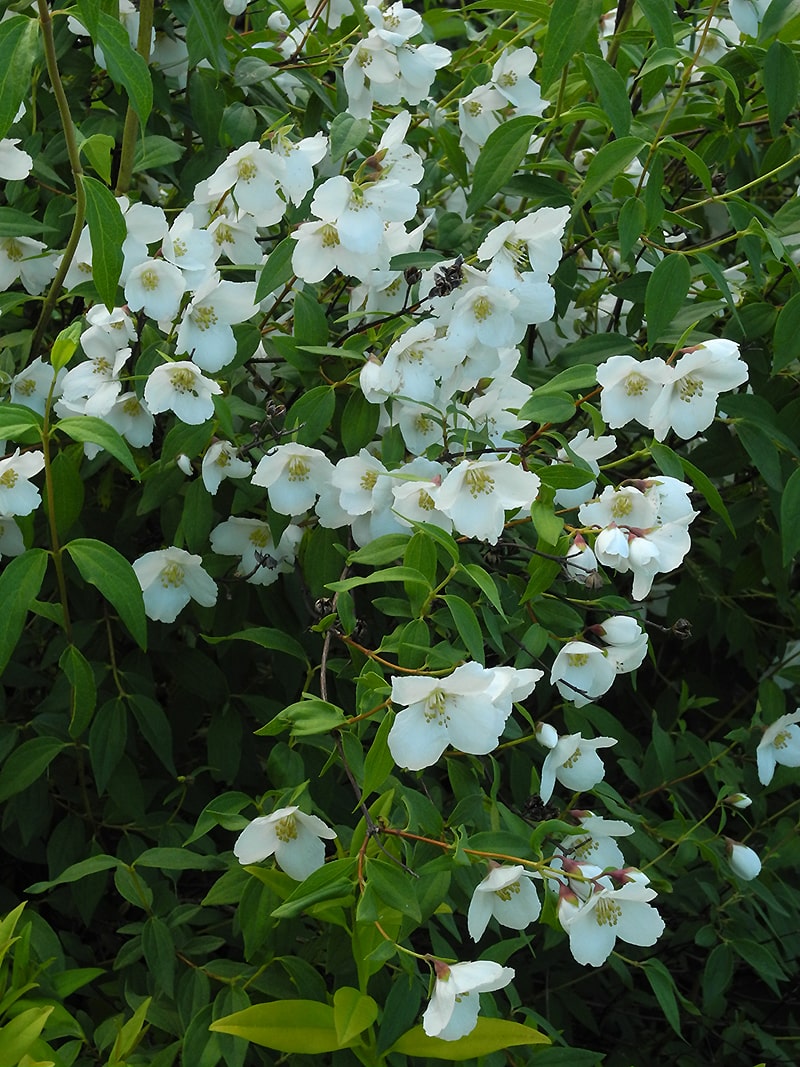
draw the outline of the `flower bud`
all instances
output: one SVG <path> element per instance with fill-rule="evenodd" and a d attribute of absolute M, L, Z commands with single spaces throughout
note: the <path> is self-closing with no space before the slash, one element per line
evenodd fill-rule
<path fill-rule="evenodd" d="M 558 734 L 555 728 L 550 724 L 541 722 L 536 724 L 535 733 L 536 739 L 545 747 L 551 750 L 555 748 L 558 742 Z"/>
<path fill-rule="evenodd" d="M 745 880 L 751 880 L 757 877 L 761 870 L 761 862 L 756 852 L 750 847 L 726 838 L 728 850 L 728 857 L 731 868 L 739 877 Z"/>
<path fill-rule="evenodd" d="M 752 803 L 752 799 L 748 795 L 741 793 L 734 793 L 725 798 L 724 799 L 724 803 L 734 808 L 742 810 L 748 808 Z"/>

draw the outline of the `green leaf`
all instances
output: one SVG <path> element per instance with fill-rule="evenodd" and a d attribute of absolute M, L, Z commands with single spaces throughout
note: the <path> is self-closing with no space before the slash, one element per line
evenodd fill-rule
<path fill-rule="evenodd" d="M 37 44 L 39 24 L 38 19 L 13 14 L 0 24 L 0 139 L 5 137 L 14 121 L 20 105 L 31 92 L 31 75 Z"/>
<path fill-rule="evenodd" d="M 230 635 L 220 636 L 202 635 L 204 641 L 214 644 L 237 640 L 246 641 L 259 645 L 264 648 L 285 653 L 308 664 L 308 657 L 304 649 L 294 638 L 280 630 L 266 627 L 258 627 L 244 630 Z"/>
<path fill-rule="evenodd" d="M 627 87 L 621 75 L 604 59 L 587 53 L 584 59 L 598 94 L 600 102 L 610 121 L 616 137 L 627 136 L 630 132 L 632 113 Z"/>
<path fill-rule="evenodd" d="M 327 733 L 344 723 L 345 715 L 341 708 L 321 699 L 314 697 L 298 701 L 288 706 L 264 726 L 254 732 L 259 736 L 276 736 L 289 726 L 293 737 L 312 736 L 323 733 Z"/>
<path fill-rule="evenodd" d="M 138 140 L 135 148 L 133 169 L 135 173 L 162 168 L 178 161 L 183 156 L 183 147 L 170 138 L 160 135 L 150 135 Z"/>
<path fill-rule="evenodd" d="M 475 164 L 472 187 L 467 207 L 467 215 L 473 215 L 496 194 L 515 173 L 528 151 L 532 133 L 539 119 L 529 116 L 519 116 L 503 124 L 490 134 Z M 571 5 L 577 0 L 567 0 Z"/>
<path fill-rule="evenodd" d="M 639 198 L 631 197 L 624 202 L 620 211 L 618 219 L 618 229 L 620 244 L 620 254 L 623 259 L 627 258 L 643 233 L 646 223 L 646 209 L 644 203 Z"/>
<path fill-rule="evenodd" d="M 647 321 L 648 343 L 653 346 L 672 323 L 675 317 L 684 305 L 691 281 L 691 270 L 686 257 L 676 253 L 668 255 L 660 261 L 650 276 L 645 295 L 645 314 Z"/>
<path fill-rule="evenodd" d="M 551 464 L 553 465 L 538 468 L 536 472 L 544 484 L 554 489 L 572 489 L 580 487 L 594 481 L 594 475 L 589 471 L 565 464 Z"/>
<path fill-rule="evenodd" d="M 369 403 L 360 389 L 354 389 L 347 401 L 341 419 L 341 440 L 346 453 L 353 456 L 357 455 L 361 448 L 367 446 L 375 437 L 381 409 L 379 405 Z"/>
<path fill-rule="evenodd" d="M 552 0 L 542 62 L 538 79 L 544 93 L 553 82 L 560 78 L 563 70 L 583 43 L 594 20 L 594 6 L 591 0 Z"/>
<path fill-rule="evenodd" d="M 768 109 L 770 132 L 774 138 L 790 113 L 797 107 L 798 95 L 800 91 L 800 72 L 795 54 L 791 48 L 779 41 L 774 41 L 768 50 L 764 61 L 763 76 Z"/>
<path fill-rule="evenodd" d="M 259 1004 L 212 1022 L 209 1029 L 214 1032 L 232 1034 L 259 1045 L 282 1052 L 311 1055 L 338 1050 L 341 1046 L 336 1031 L 333 1008 L 326 1004 L 302 999 Z"/>
<path fill-rule="evenodd" d="M 348 565 L 356 564 L 365 565 L 379 565 L 399 559 L 404 556 L 411 537 L 405 533 L 394 533 L 380 536 L 366 545 L 350 553 L 347 558 Z"/>
<path fill-rule="evenodd" d="M 159 988 L 169 996 L 173 996 L 175 976 L 176 952 L 171 932 L 166 923 L 157 916 L 150 916 L 146 921 L 142 930 L 142 947 L 148 970 Z"/>
<path fill-rule="evenodd" d="M 647 18 L 643 28 L 652 30 L 658 47 L 671 47 L 674 43 L 674 34 L 672 25 L 673 15 L 673 7 L 672 0 L 639 0 L 639 5 Z"/>
<path fill-rule="evenodd" d="M 498 613 L 505 618 L 497 587 L 491 576 L 479 564 L 463 564 L 460 569 L 482 592 Z"/>
<path fill-rule="evenodd" d="M 224 861 L 215 855 L 205 855 L 182 848 L 166 847 L 155 847 L 142 852 L 135 860 L 133 865 L 137 867 L 156 868 L 173 871 L 198 870 L 215 870 L 224 866 Z"/>
<path fill-rule="evenodd" d="M 333 119 L 329 128 L 330 150 L 331 161 L 336 161 L 343 158 L 351 151 L 355 150 L 368 135 L 371 129 L 369 119 L 361 118 L 355 118 L 347 112 L 342 112 Z"/>
<path fill-rule="evenodd" d="M 44 228 L 44 224 L 26 213 L 10 207 L 0 207 L 0 237 L 9 237 L 32 236 L 39 234 Z M 7 23 L 0 23 L 0 27 L 7 25 Z"/>
<path fill-rule="evenodd" d="M 777 374 L 788 366 L 794 361 L 800 358 L 800 293 L 795 293 L 786 303 L 779 313 L 775 325 L 772 348 L 773 355 L 772 370 L 773 375 Z"/>
<path fill-rule="evenodd" d="M 363 798 L 367 798 L 374 792 L 378 792 L 395 766 L 394 760 L 388 748 L 387 738 L 394 720 L 393 714 L 387 713 L 382 720 L 377 732 L 371 742 L 364 763 Z"/>
<path fill-rule="evenodd" d="M 287 237 L 274 247 L 270 253 L 260 273 L 256 289 L 255 303 L 258 304 L 273 292 L 283 286 L 294 277 L 292 265 L 292 255 L 297 242 L 293 238 Z"/>
<path fill-rule="evenodd" d="M 412 568 L 401 566 L 396 566 L 377 571 L 365 576 L 355 577 L 327 584 L 327 588 L 335 592 L 352 589 L 364 585 L 395 581 L 410 582 L 424 585 L 430 589 L 430 584 L 423 574 Z"/>
<path fill-rule="evenodd" d="M 85 496 L 85 483 L 81 476 L 79 468 L 82 457 L 82 450 L 77 446 L 72 446 L 56 454 L 51 464 L 51 474 L 53 493 L 52 516 L 49 496 L 45 497 L 43 504 L 45 513 L 54 520 L 59 535 L 63 536 L 72 526 L 81 514 Z"/>
<path fill-rule="evenodd" d="M 173 741 L 170 723 L 161 705 L 143 694 L 131 693 L 129 700 L 129 705 L 142 736 L 172 777 L 177 777 L 172 755 Z"/>
<path fill-rule="evenodd" d="M 112 604 L 142 650 L 147 650 L 147 628 L 142 591 L 132 566 L 120 553 L 104 542 L 86 538 L 80 538 L 67 543 L 64 548 L 85 580 L 96 587 L 104 598 Z"/>
<path fill-rule="evenodd" d="M 104 792 L 124 753 L 127 741 L 127 708 L 124 700 L 117 697 L 106 701 L 96 714 L 90 730 L 88 742 L 90 759 L 98 793 Z"/>
<path fill-rule="evenodd" d="M 369 857 L 366 862 L 366 876 L 368 885 L 384 903 L 404 916 L 411 918 L 416 923 L 421 922 L 421 914 L 410 874 L 399 866 L 381 859 Z"/>
<path fill-rule="evenodd" d="M 54 737 L 40 736 L 26 741 L 13 751 L 0 770 L 0 803 L 23 790 L 36 781 L 60 752 L 67 747 L 66 743 Z"/>
<path fill-rule="evenodd" d="M 293 404 L 286 417 L 285 429 L 294 431 L 295 440 L 299 443 L 310 446 L 314 444 L 330 426 L 335 409 L 335 399 L 334 390 L 328 386 L 320 386 L 307 391 Z"/>
<path fill-rule="evenodd" d="M 11 1065 L 16 1064 L 28 1053 L 39 1036 L 49 1016 L 55 1009 L 55 1004 L 43 1007 L 35 1007 L 24 1010 L 0 1029 L 0 1062 Z"/>
<path fill-rule="evenodd" d="M 33 410 L 22 405 L 10 403 L 0 405 L 0 439 L 11 439 L 32 429 L 41 430 L 43 423 L 42 416 Z"/>
<path fill-rule="evenodd" d="M 40 893 L 64 884 L 69 884 L 80 881 L 94 874 L 109 870 L 117 867 L 119 861 L 114 857 L 103 854 L 99 854 L 80 861 L 68 867 L 54 880 L 38 882 L 28 887 L 26 891 L 30 893 Z"/>
<path fill-rule="evenodd" d="M 427 1036 L 421 1026 L 416 1027 L 402 1036 L 388 1052 L 411 1056 L 447 1060 L 454 1062 L 477 1058 L 504 1049 L 522 1045 L 545 1045 L 550 1043 L 550 1039 L 532 1028 L 520 1023 L 504 1020 L 479 1017 L 475 1028 L 465 1037 L 452 1041 L 448 1041 Z"/>
<path fill-rule="evenodd" d="M 642 967 L 667 1021 L 678 1036 L 682 1037 L 678 1005 L 675 988 L 675 983 L 670 973 L 662 962 L 653 958 L 642 961 Z"/>
<path fill-rule="evenodd" d="M 92 416 L 84 415 L 64 418 L 55 425 L 74 440 L 84 443 L 88 442 L 98 445 L 120 461 L 133 476 L 138 479 L 139 471 L 128 445 L 119 433 L 103 420 Z"/>
<path fill-rule="evenodd" d="M 68 645 L 59 659 L 59 666 L 69 681 L 71 689 L 71 700 L 69 733 L 72 738 L 78 738 L 88 726 L 94 713 L 97 695 L 94 673 L 90 665 L 81 652 L 73 645 Z"/>
<path fill-rule="evenodd" d="M 148 66 L 144 59 L 132 47 L 127 32 L 118 19 L 100 11 L 96 33 L 91 34 L 96 44 L 102 49 L 106 67 L 111 78 L 124 89 L 144 129 L 153 106 L 153 88 Z"/>
<path fill-rule="evenodd" d="M 338 1039 L 341 1047 L 345 1047 L 376 1021 L 378 1013 L 378 1005 L 372 998 L 351 987 L 341 987 L 334 992 L 334 1022 Z"/>
<path fill-rule="evenodd" d="M 683 470 L 695 487 L 704 497 L 711 509 L 722 518 L 733 535 L 736 536 L 736 531 L 726 507 L 719 492 L 707 476 L 689 461 L 681 457 L 680 460 Z"/>
<path fill-rule="evenodd" d="M 81 319 L 77 319 L 68 326 L 60 331 L 53 344 L 50 355 L 50 362 L 56 372 L 68 365 L 78 346 L 83 328 L 83 323 Z"/>
<path fill-rule="evenodd" d="M 355 857 L 329 861 L 315 871 L 294 889 L 284 902 L 272 911 L 272 917 L 280 919 L 294 918 L 312 906 L 330 901 L 352 898 L 354 893 L 358 861 Z"/>
<path fill-rule="evenodd" d="M 575 213 L 601 189 L 620 174 L 645 146 L 645 142 L 636 137 L 629 136 L 617 139 L 603 146 L 592 159 L 587 169 L 585 179 L 574 204 L 573 213 Z"/>
<path fill-rule="evenodd" d="M 791 563 L 800 549 L 800 468 L 796 468 L 786 483 L 781 497 L 780 510 L 780 520 L 782 543 L 782 559 L 784 567 L 788 567 Z"/>
<path fill-rule="evenodd" d="M 95 179 L 84 175 L 80 179 L 86 195 L 86 214 L 92 246 L 92 274 L 99 295 L 110 311 L 117 305 L 117 289 L 123 263 L 122 245 L 127 235 L 127 229 L 120 207 L 111 190 Z"/>
<path fill-rule="evenodd" d="M 190 60 L 190 67 L 196 66 L 199 59 L 207 59 L 215 72 L 229 73 L 230 67 L 225 46 L 225 41 L 228 31 L 228 20 L 222 5 L 210 4 L 205 0 L 189 0 L 191 15 L 187 25 L 186 38 Z"/>
<path fill-rule="evenodd" d="M 575 415 L 575 402 L 568 393 L 553 393 L 549 392 L 541 394 L 537 389 L 525 403 L 518 413 L 520 419 L 540 424 L 551 423 L 559 423 L 567 421 Z"/>
<path fill-rule="evenodd" d="M 483 636 L 480 625 L 474 612 L 470 605 L 460 597 L 450 594 L 443 594 L 440 598 L 447 606 L 457 630 L 471 659 L 483 665 L 484 661 L 484 649 Z"/>
<path fill-rule="evenodd" d="M 0 614 L 0 676 L 5 669 L 21 635 L 28 611 L 40 591 L 44 578 L 47 562 L 47 554 L 43 549 L 33 548 L 10 560 L 0 575 L 0 603 L 2 607 Z"/>
<path fill-rule="evenodd" d="M 111 175 L 112 153 L 116 143 L 114 138 L 107 134 L 97 133 L 85 138 L 80 145 L 80 153 L 84 155 L 93 168 L 103 180 L 107 186 L 111 186 Z"/>

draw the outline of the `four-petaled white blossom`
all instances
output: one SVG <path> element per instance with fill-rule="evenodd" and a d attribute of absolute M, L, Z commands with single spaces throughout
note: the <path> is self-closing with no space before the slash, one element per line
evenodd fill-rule
<path fill-rule="evenodd" d="M 500 925 L 521 931 L 538 918 L 541 910 L 541 902 L 533 886 L 530 875 L 522 865 L 504 866 L 493 864 L 490 871 L 473 892 L 467 915 L 467 924 L 470 935 L 475 942 L 483 935 L 491 917 L 495 917 Z"/>
<path fill-rule="evenodd" d="M 510 667 L 484 668 L 472 661 L 458 667 L 445 678 L 417 676 L 392 677 L 392 702 L 406 707 L 397 716 L 388 735 L 388 747 L 396 763 L 411 770 L 419 770 L 435 763 L 449 744 L 463 752 L 486 755 L 496 747 L 514 702 L 526 699 L 544 672 L 533 669 L 517 670 Z"/>
<path fill-rule="evenodd" d="M 216 381 L 206 378 L 191 361 L 178 361 L 160 365 L 153 370 L 145 384 L 144 397 L 151 414 L 157 414 L 167 410 L 174 412 L 181 421 L 190 425 L 199 425 L 211 418 L 214 412 L 213 396 L 222 394 L 222 388 Z"/>
<path fill-rule="evenodd" d="M 40 472 L 45 464 L 43 453 L 39 451 L 33 451 L 22 453 L 18 447 L 13 454 L 0 460 L 0 515 L 11 516 L 27 516 L 41 504 L 40 491 L 28 480 L 34 475 Z"/>
<path fill-rule="evenodd" d="M 603 883 L 611 880 L 601 879 L 586 899 L 581 900 L 566 886 L 562 886 L 558 909 L 559 921 L 569 937 L 569 947 L 577 963 L 598 967 L 602 965 L 613 950 L 617 937 L 629 944 L 647 947 L 653 945 L 664 930 L 665 924 L 651 902 L 657 893 L 639 880 L 628 881 L 617 889 Z"/>
<path fill-rule="evenodd" d="M 478 961 L 448 965 L 436 960 L 434 964 L 437 975 L 433 995 L 423 1017 L 423 1029 L 428 1036 L 448 1040 L 456 1040 L 469 1034 L 475 1027 L 479 1010 L 479 993 L 498 990 L 505 987 L 514 977 L 515 970 L 490 961 Z"/>
<path fill-rule="evenodd" d="M 549 751 L 545 759 L 541 774 L 540 795 L 542 802 L 547 803 L 552 795 L 556 780 L 568 789 L 577 792 L 589 790 L 601 781 L 605 774 L 605 768 L 596 750 L 616 745 L 617 740 L 610 737 L 587 739 L 577 733 L 560 737 L 556 746 Z"/>
<path fill-rule="evenodd" d="M 298 881 L 302 881 L 324 864 L 325 847 L 322 841 L 336 839 L 337 833 L 318 818 L 300 811 L 296 805 L 278 809 L 269 815 L 256 818 L 240 834 L 234 846 L 234 854 L 242 865 L 254 864 L 274 855 L 277 863 L 286 874 Z"/>
<path fill-rule="evenodd" d="M 211 608 L 217 601 L 217 585 L 203 568 L 201 557 L 176 547 L 172 547 L 147 553 L 133 563 L 133 568 L 143 593 L 145 611 L 148 617 L 156 621 L 170 623 L 174 621 L 181 610 L 193 599 L 202 606 Z"/>

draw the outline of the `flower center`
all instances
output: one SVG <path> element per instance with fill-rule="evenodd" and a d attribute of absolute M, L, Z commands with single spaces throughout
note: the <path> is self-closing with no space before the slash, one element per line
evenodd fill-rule
<path fill-rule="evenodd" d="M 417 414 L 414 419 L 414 427 L 417 432 L 423 435 L 425 435 L 432 432 L 433 424 L 433 420 L 428 416 L 424 414 Z"/>
<path fill-rule="evenodd" d="M 5 252 L 7 257 L 10 261 L 17 262 L 23 259 L 23 250 L 17 241 L 12 238 L 5 243 Z"/>
<path fill-rule="evenodd" d="M 624 389 L 628 396 L 640 396 L 646 392 L 648 383 L 644 376 L 637 372 L 633 372 L 626 377 Z"/>
<path fill-rule="evenodd" d="M 604 896 L 597 904 L 594 910 L 595 920 L 599 926 L 616 926 L 622 914 L 622 908 L 617 902 Z"/>
<path fill-rule="evenodd" d="M 570 653 L 567 655 L 567 659 L 571 667 L 580 667 L 585 665 L 588 661 L 588 653 L 583 652 L 581 653 Z"/>
<path fill-rule="evenodd" d="M 257 168 L 254 162 L 250 158 L 240 160 L 237 165 L 237 175 L 239 180 L 247 183 L 257 176 Z"/>
<path fill-rule="evenodd" d="M 491 316 L 493 310 L 491 302 L 485 295 L 477 297 L 473 304 L 473 314 L 475 319 L 479 322 L 483 322 Z"/>
<path fill-rule="evenodd" d="M 501 889 L 495 891 L 495 895 L 502 900 L 507 902 L 515 895 L 520 893 L 521 889 L 520 881 L 518 880 L 513 883 Z"/>
<path fill-rule="evenodd" d="M 419 493 L 418 498 L 418 504 L 419 508 L 428 511 L 435 510 L 435 503 L 433 499 L 426 490 L 422 489 Z"/>
<path fill-rule="evenodd" d="M 693 398 L 702 396 L 704 385 L 702 379 L 687 374 L 681 381 L 679 385 L 679 390 L 680 398 L 685 402 L 689 403 Z"/>
<path fill-rule="evenodd" d="M 563 768 L 570 769 L 580 760 L 582 754 L 580 747 L 578 747 L 574 753 L 566 760 L 562 764 Z"/>
<path fill-rule="evenodd" d="M 15 385 L 16 392 L 23 396 L 30 397 L 36 390 L 36 383 L 33 379 L 29 378 L 17 382 Z"/>
<path fill-rule="evenodd" d="M 375 470 L 368 470 L 363 475 L 360 481 L 360 484 L 363 489 L 370 492 L 376 485 L 378 474 Z"/>
<path fill-rule="evenodd" d="M 443 725 L 447 725 L 449 718 L 447 711 L 447 695 L 443 690 L 436 688 L 428 697 L 425 704 L 424 716 L 427 722 L 438 722 Z"/>
<path fill-rule="evenodd" d="M 160 582 L 165 589 L 171 587 L 178 588 L 183 585 L 185 573 L 183 568 L 178 562 L 169 562 L 162 570 L 160 576 Z"/>
<path fill-rule="evenodd" d="M 201 331 L 205 331 L 218 322 L 218 318 L 213 306 L 197 307 L 192 311 L 192 319 Z"/>
<path fill-rule="evenodd" d="M 465 482 L 470 493 L 474 499 L 483 494 L 489 495 L 493 492 L 494 486 L 494 479 L 485 471 L 479 468 L 472 467 L 465 473 Z"/>
<path fill-rule="evenodd" d="M 190 392 L 196 396 L 197 394 L 195 387 L 196 378 L 194 372 L 188 368 L 175 368 L 170 371 L 170 380 L 173 387 L 177 392 L 182 393 Z"/>
<path fill-rule="evenodd" d="M 288 463 L 289 481 L 303 481 L 307 480 L 310 470 L 310 464 L 306 459 L 300 456 L 292 456 Z"/>
<path fill-rule="evenodd" d="M 132 396 L 123 403 L 123 410 L 126 415 L 133 417 L 137 416 L 141 413 L 142 409 L 138 399 L 134 396 Z"/>
<path fill-rule="evenodd" d="M 478 100 L 474 100 L 467 103 L 466 109 L 471 116 L 476 118 L 483 112 L 483 106 Z"/>
<path fill-rule="evenodd" d="M 325 223 L 322 227 L 320 232 L 323 248 L 331 248 L 339 246 L 340 242 L 338 232 L 335 226 L 330 223 Z"/>
<path fill-rule="evenodd" d="M 99 357 L 94 360 L 94 364 L 92 370 L 92 374 L 105 376 L 111 373 L 112 367 L 110 361 L 105 357 Z"/>
<path fill-rule="evenodd" d="M 628 496 L 620 494 L 614 500 L 611 507 L 611 511 L 613 516 L 618 519 L 627 516 L 632 511 L 633 505 L 632 500 Z"/>
<path fill-rule="evenodd" d="M 270 534 L 268 529 L 262 526 L 255 529 L 250 533 L 249 539 L 251 543 L 261 549 L 265 548 L 269 545 L 270 539 Z"/>
<path fill-rule="evenodd" d="M 176 258 L 180 258 L 186 255 L 188 250 L 186 244 L 180 239 L 173 240 L 173 251 Z"/>
<path fill-rule="evenodd" d="M 226 224 L 220 224 L 215 231 L 215 239 L 217 244 L 220 245 L 233 242 L 233 232 L 230 226 Z"/>
<path fill-rule="evenodd" d="M 159 282 L 158 273 L 152 268 L 147 268 L 142 273 L 140 278 L 143 288 L 149 291 L 153 291 L 158 288 Z"/>
<path fill-rule="evenodd" d="M 298 834 L 295 817 L 291 814 L 280 819 L 275 825 L 275 829 L 276 835 L 281 842 L 286 843 L 296 839 Z"/>
<path fill-rule="evenodd" d="M 783 730 L 775 736 L 772 743 L 775 748 L 780 749 L 784 749 L 790 740 L 790 734 L 788 730 Z"/>
<path fill-rule="evenodd" d="M 13 468 L 9 468 L 0 477 L 0 485 L 4 488 L 13 488 L 17 483 L 19 475 Z"/>
<path fill-rule="evenodd" d="M 513 86 L 517 83 L 517 74 L 511 70 L 502 74 L 497 83 L 500 88 L 507 88 Z"/>

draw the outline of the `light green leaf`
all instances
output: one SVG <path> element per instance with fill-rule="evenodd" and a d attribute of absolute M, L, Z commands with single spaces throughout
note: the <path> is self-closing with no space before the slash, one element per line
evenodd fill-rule
<path fill-rule="evenodd" d="M 60 331 L 53 344 L 50 355 L 50 362 L 56 372 L 67 366 L 78 347 L 83 326 L 82 319 L 77 319 L 68 326 Z"/>
<path fill-rule="evenodd" d="M 342 112 L 336 116 L 330 124 L 329 133 L 331 158 L 334 162 L 345 157 L 349 152 L 357 148 L 370 132 L 370 123 L 368 119 L 362 118 L 355 118 L 347 112 Z"/>
<path fill-rule="evenodd" d="M 21 405 L 9 403 L 0 405 L 0 439 L 11 439 L 32 429 L 41 430 L 43 422 L 41 415 L 31 409 Z"/>
<path fill-rule="evenodd" d="M 74 883 L 94 874 L 109 870 L 117 867 L 119 861 L 114 857 L 104 854 L 100 854 L 78 862 L 68 867 L 54 880 L 38 882 L 28 887 L 27 892 L 32 893 L 40 893 L 64 884 Z"/>
<path fill-rule="evenodd" d="M 107 601 L 112 604 L 136 641 L 144 651 L 147 646 L 147 628 L 142 591 L 132 566 L 123 556 L 108 544 L 93 539 L 81 538 L 69 542 L 64 548 L 85 580 L 96 587 Z"/>
<path fill-rule="evenodd" d="M 259 1004 L 212 1022 L 209 1029 L 215 1032 L 232 1034 L 259 1045 L 282 1052 L 311 1055 L 338 1050 L 341 1046 L 336 1031 L 333 1007 L 316 1001 L 298 999 Z"/>
<path fill-rule="evenodd" d="M 290 237 L 286 237 L 278 244 L 271 251 L 260 273 L 255 294 L 255 302 L 258 303 L 263 300 L 271 293 L 287 283 L 294 275 L 292 264 L 292 255 L 297 242 Z"/>
<path fill-rule="evenodd" d="M 183 156 L 183 147 L 170 138 L 160 135 L 149 135 L 137 141 L 134 157 L 134 172 L 138 173 L 153 169 L 162 168 L 178 161 Z"/>
<path fill-rule="evenodd" d="M 447 606 L 459 635 L 471 659 L 483 665 L 484 661 L 484 652 L 483 635 L 475 613 L 468 603 L 458 596 L 451 594 L 443 594 L 440 598 Z"/>
<path fill-rule="evenodd" d="M 21 1012 L 0 1029 L 0 1062 L 11 1065 L 17 1064 L 29 1051 L 39 1036 L 49 1016 L 54 1010 L 54 1004 L 43 1007 L 33 1007 Z"/>
<path fill-rule="evenodd" d="M 454 1041 L 447 1041 L 427 1036 L 421 1026 L 416 1027 L 402 1036 L 388 1051 L 408 1056 L 446 1060 L 456 1062 L 488 1055 L 496 1051 L 522 1045 L 545 1045 L 550 1043 L 550 1039 L 532 1028 L 520 1023 L 504 1020 L 479 1017 L 476 1027 L 466 1036 Z"/>
<path fill-rule="evenodd" d="M 334 1022 L 338 1039 L 341 1047 L 347 1047 L 353 1040 L 376 1020 L 378 1012 L 378 1006 L 372 997 L 363 994 L 357 989 L 350 987 L 341 987 L 334 992 Z"/>
<path fill-rule="evenodd" d="M 398 581 L 422 584 L 430 588 L 430 584 L 423 574 L 415 569 L 403 566 L 395 566 L 368 575 L 350 578 L 328 584 L 327 588 L 335 592 L 343 590 L 349 590 L 364 585 Z"/>
<path fill-rule="evenodd" d="M 101 11 L 98 20 L 96 33 L 92 34 L 94 41 L 102 50 L 109 76 L 125 90 L 132 106 L 144 128 L 151 111 L 153 102 L 153 88 L 148 66 L 144 59 L 132 47 L 127 32 L 118 19 Z"/>
<path fill-rule="evenodd" d="M 354 894 L 358 860 L 354 857 L 334 860 L 326 863 L 311 874 L 293 890 L 283 903 L 272 911 L 272 917 L 280 919 L 294 918 L 314 905 L 334 900 L 348 899 Z"/>
<path fill-rule="evenodd" d="M 68 645 L 59 659 L 59 666 L 68 679 L 71 689 L 71 700 L 69 733 L 72 738 L 78 738 L 89 724 L 95 709 L 97 694 L 94 673 L 90 665 L 81 652 L 73 645 Z"/>
<path fill-rule="evenodd" d="M 98 133 L 93 134 L 82 141 L 80 145 L 80 153 L 84 155 L 93 168 L 109 187 L 111 184 L 111 172 L 112 154 L 116 141 L 111 135 Z"/>
<path fill-rule="evenodd" d="M 43 582 L 47 563 L 47 554 L 43 549 L 33 548 L 9 561 L 0 575 L 0 603 L 2 607 L 0 614 L 0 675 L 5 670 L 22 632 L 28 610 L 39 593 Z"/>

